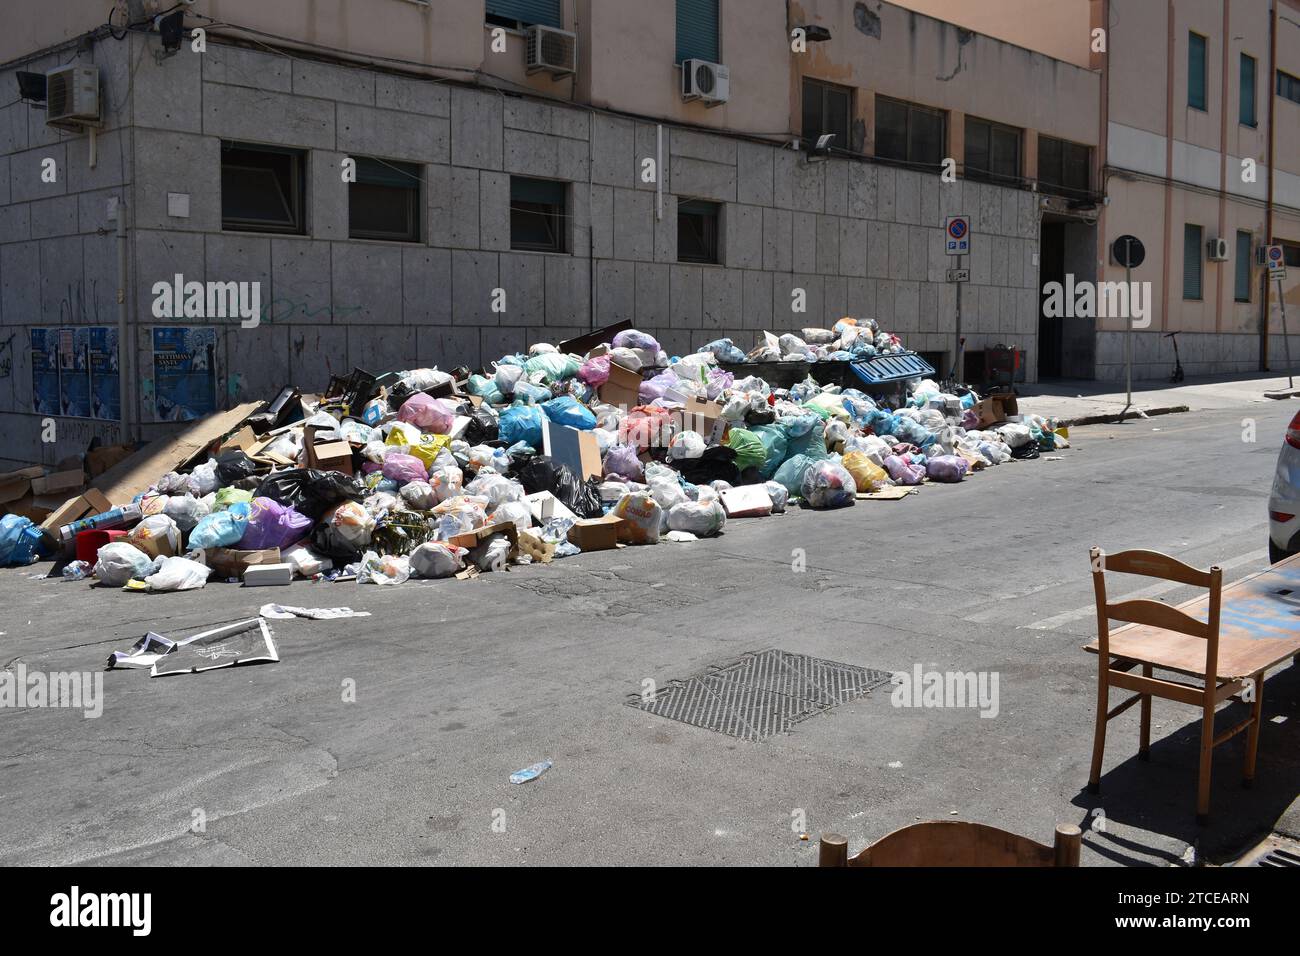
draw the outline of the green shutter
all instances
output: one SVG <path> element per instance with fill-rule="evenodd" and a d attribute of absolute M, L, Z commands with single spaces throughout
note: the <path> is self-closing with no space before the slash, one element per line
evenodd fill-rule
<path fill-rule="evenodd" d="M 1251 261 L 1252 237 L 1250 232 L 1237 231 L 1235 271 L 1235 300 L 1239 302 L 1249 302 L 1251 298 Z"/>
<path fill-rule="evenodd" d="M 1206 38 L 1191 32 L 1189 36 L 1188 71 L 1188 107 L 1206 110 Z"/>
<path fill-rule="evenodd" d="M 1239 106 L 1240 118 L 1239 123 L 1253 128 L 1257 125 L 1256 110 L 1256 90 L 1257 72 L 1255 59 L 1243 53 L 1240 59 L 1240 102 Z"/>
<path fill-rule="evenodd" d="M 535 24 L 558 28 L 563 26 L 560 8 L 560 0 L 486 0 L 486 14 L 519 21 L 524 24 L 531 25 Z"/>
<path fill-rule="evenodd" d="M 1185 224 L 1184 231 L 1183 299 L 1198 300 L 1202 299 L 1202 265 L 1203 261 L 1202 244 L 1203 231 L 1201 226 Z"/>
<path fill-rule="evenodd" d="M 700 59 L 711 62 L 719 62 L 719 17 L 718 0 L 676 0 L 676 61 L 680 63 L 687 59 Z"/>

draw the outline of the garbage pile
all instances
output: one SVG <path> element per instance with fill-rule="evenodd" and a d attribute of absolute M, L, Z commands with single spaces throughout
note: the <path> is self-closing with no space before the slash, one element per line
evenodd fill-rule
<path fill-rule="evenodd" d="M 289 386 L 272 402 L 218 415 L 167 472 L 140 480 L 141 463 L 129 458 L 104 477 L 127 475 L 66 503 L 40 526 L 14 513 L 0 519 L 0 566 L 56 556 L 62 576 L 140 592 L 188 590 L 226 579 L 251 586 L 284 585 L 297 578 L 393 585 L 416 579 L 462 577 L 619 546 L 691 541 L 720 533 L 729 519 L 779 515 L 794 501 L 809 509 L 838 509 L 912 485 L 961 482 L 970 472 L 1068 445 L 1049 420 L 1017 413 L 1014 395 L 980 396 L 966 386 L 945 390 L 932 379 L 910 379 L 891 405 L 885 396 L 808 377 L 786 388 L 721 367 L 740 352 L 725 338 L 685 356 L 670 358 L 650 334 L 626 328 L 555 345 L 540 343 L 478 371 L 417 368 L 375 376 L 361 370 L 334 379 L 322 396 L 303 396 Z M 899 340 L 868 320 L 844 319 L 833 328 L 765 338 L 741 363 L 905 353 Z"/>

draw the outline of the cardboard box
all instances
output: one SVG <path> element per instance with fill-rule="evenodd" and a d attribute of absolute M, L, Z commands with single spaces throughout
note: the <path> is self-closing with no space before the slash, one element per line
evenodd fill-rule
<path fill-rule="evenodd" d="M 249 426 L 245 425 L 225 440 L 219 448 L 218 454 L 236 450 L 247 451 L 256 441 L 256 436 L 253 429 Z"/>
<path fill-rule="evenodd" d="M 243 582 L 245 587 L 266 586 L 284 586 L 292 583 L 294 572 L 292 564 L 286 563 L 251 564 L 243 573 Z"/>
<path fill-rule="evenodd" d="M 577 520 L 577 516 L 562 502 L 549 491 L 541 491 L 532 494 L 526 495 L 525 500 L 534 519 L 539 524 L 544 524 L 552 518 L 559 517 Z"/>
<path fill-rule="evenodd" d="M 281 564 L 281 551 L 277 548 L 258 550 L 239 550 L 219 548 L 212 548 L 203 552 L 203 562 L 222 578 L 240 578 L 252 566 Z"/>
<path fill-rule="evenodd" d="M 725 490 L 719 496 L 725 513 L 728 518 L 758 517 L 770 515 L 774 504 L 764 485 L 745 485 Z"/>
<path fill-rule="evenodd" d="M 38 465 L 25 468 L 0 474 L 0 504 L 17 501 L 26 497 L 31 493 L 31 480 L 43 477 L 44 469 Z"/>
<path fill-rule="evenodd" d="M 618 544 L 619 530 L 624 521 L 619 517 L 608 515 L 600 518 L 579 519 L 569 531 L 568 540 L 585 552 L 615 549 Z"/>
<path fill-rule="evenodd" d="M 570 426 L 552 423 L 544 417 L 542 422 L 543 440 L 543 453 L 554 460 L 564 464 L 582 481 L 592 477 L 602 477 L 603 470 L 598 441 L 592 431 L 576 429 Z"/>
<path fill-rule="evenodd" d="M 338 441 L 313 446 L 309 446 L 310 467 L 323 471 L 337 471 L 350 475 L 354 473 L 352 447 L 347 441 Z"/>
<path fill-rule="evenodd" d="M 682 410 L 673 413 L 673 419 L 678 431 L 695 431 L 705 438 L 707 444 L 720 443 L 727 424 L 722 417 L 722 407 L 718 402 L 701 400 L 690 396 L 686 401 Z"/>
<path fill-rule="evenodd" d="M 110 511 L 114 507 L 106 495 L 92 488 L 77 496 L 49 508 L 49 515 L 38 525 L 48 541 L 55 548 L 62 548 L 58 531 L 64 526 L 85 517 Z M 32 502 L 36 507 L 45 507 L 46 503 L 37 499 Z"/>
<path fill-rule="evenodd" d="M 616 407 L 622 406 L 630 409 L 640 404 L 639 391 L 642 380 L 641 374 L 611 361 L 609 379 L 597 389 L 601 401 Z"/>
<path fill-rule="evenodd" d="M 518 527 L 512 522 L 501 522 L 457 535 L 449 539 L 448 543 L 467 550 L 471 550 L 486 541 L 494 534 L 504 534 L 510 542 L 510 549 L 508 555 L 508 560 L 513 561 L 517 558 L 519 549 L 518 534 Z"/>
<path fill-rule="evenodd" d="M 997 393 L 988 396 L 972 407 L 979 419 L 979 428 L 983 429 L 995 424 L 1004 422 L 1019 414 L 1017 398 L 1014 394 Z"/>
<path fill-rule="evenodd" d="M 31 490 L 34 495 L 42 495 L 78 489 L 85 484 L 85 473 L 79 469 L 54 472 L 31 480 Z"/>

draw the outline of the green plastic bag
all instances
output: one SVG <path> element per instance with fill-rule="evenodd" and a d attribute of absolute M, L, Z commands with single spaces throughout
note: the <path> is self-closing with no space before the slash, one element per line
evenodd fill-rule
<path fill-rule="evenodd" d="M 765 463 L 762 468 L 761 473 L 765 479 L 771 479 L 787 456 L 787 441 L 785 432 L 779 425 L 753 425 L 750 431 L 759 438 L 764 447 L 765 453 Z"/>
<path fill-rule="evenodd" d="M 767 451 L 763 442 L 758 435 L 746 429 L 732 428 L 729 433 L 726 442 L 727 446 L 736 451 L 736 467 L 742 471 L 751 467 L 762 468 L 767 461 Z"/>
<path fill-rule="evenodd" d="M 230 487 L 220 488 L 215 494 L 214 510 L 227 510 L 234 504 L 251 502 L 253 495 L 251 491 Z"/>
<path fill-rule="evenodd" d="M 543 353 L 527 360 L 524 365 L 525 375 L 531 379 L 533 375 L 539 372 L 543 374 L 543 380 L 547 382 L 563 381 L 575 377 L 581 365 L 576 358 L 558 353 Z"/>

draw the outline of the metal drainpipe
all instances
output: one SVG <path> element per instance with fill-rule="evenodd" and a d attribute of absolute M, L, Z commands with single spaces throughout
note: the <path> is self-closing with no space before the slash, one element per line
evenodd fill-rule
<path fill-rule="evenodd" d="M 128 278 L 128 251 L 125 203 L 119 199 L 117 207 L 116 230 L 118 249 L 118 348 L 119 400 L 123 443 L 134 441 L 134 433 L 130 401 L 132 356 L 134 351 L 132 341 L 128 336 L 128 325 L 129 307 L 127 290 Z"/>
<path fill-rule="evenodd" d="M 1267 86 L 1269 95 L 1267 149 L 1268 171 L 1265 234 L 1262 244 L 1267 245 L 1272 242 L 1274 226 L 1275 174 L 1275 116 L 1277 56 L 1277 0 L 1270 0 L 1269 10 L 1270 16 L 1269 27 L 1270 37 L 1269 72 Z M 1260 351 L 1260 371 L 1267 371 L 1269 367 L 1269 326 L 1271 314 L 1271 286 L 1266 268 L 1262 278 L 1263 284 Z"/>

